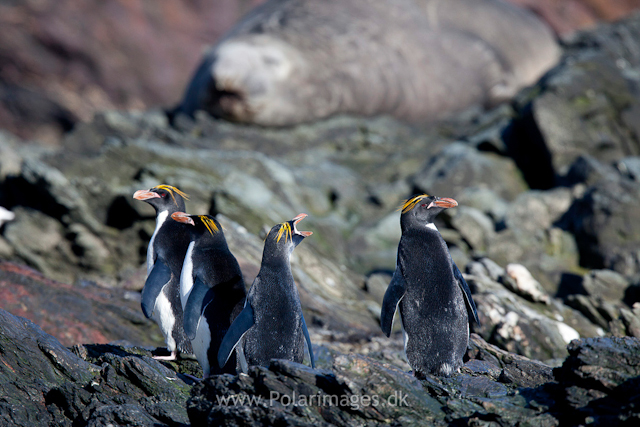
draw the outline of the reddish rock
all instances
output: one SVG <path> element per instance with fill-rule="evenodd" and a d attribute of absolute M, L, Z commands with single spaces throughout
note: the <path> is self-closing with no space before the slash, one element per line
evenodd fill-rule
<path fill-rule="evenodd" d="M 564 35 L 572 32 L 576 30 L 593 26 L 602 21 L 615 21 L 627 15 L 634 10 L 640 8 L 640 0 L 507 0 L 510 2 L 532 10 L 540 16 L 554 29 L 557 34 Z"/>
<path fill-rule="evenodd" d="M 40 326 L 46 332 L 54 336 L 63 344 L 67 346 L 86 343 L 106 343 L 119 340 L 125 340 L 133 344 L 151 346 L 164 346 L 160 331 L 154 323 L 143 316 L 139 303 L 135 298 L 127 300 L 126 295 L 137 295 L 120 289 L 105 289 L 90 283 L 75 286 L 50 280 L 31 268 L 10 262 L 0 261 L 0 308 L 18 316 L 25 317 Z"/>

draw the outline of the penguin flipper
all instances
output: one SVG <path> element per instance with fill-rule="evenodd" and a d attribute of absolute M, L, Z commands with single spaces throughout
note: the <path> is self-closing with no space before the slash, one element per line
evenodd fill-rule
<path fill-rule="evenodd" d="M 227 331 L 220 345 L 218 355 L 218 363 L 221 368 L 225 366 L 231 354 L 240 341 L 242 337 L 254 324 L 254 312 L 252 307 L 248 298 L 247 299 L 244 308 L 233 322 Z"/>
<path fill-rule="evenodd" d="M 141 302 L 142 311 L 147 318 L 151 318 L 154 311 L 156 300 L 163 288 L 171 279 L 172 272 L 169 268 L 161 259 L 157 259 L 146 281 L 142 291 Z"/>
<path fill-rule="evenodd" d="M 195 339 L 196 334 L 201 315 L 205 307 L 212 298 L 212 294 L 208 292 L 212 289 L 204 283 L 200 278 L 196 276 L 193 287 L 185 305 L 184 310 L 183 319 L 184 331 L 188 338 L 192 340 Z"/>
<path fill-rule="evenodd" d="M 468 312 L 478 326 L 480 326 L 480 323 L 477 312 L 477 308 L 473 300 L 470 289 L 462 274 L 455 263 L 453 263 L 453 270 L 455 278 L 463 293 Z"/>
<path fill-rule="evenodd" d="M 301 315 L 302 324 L 302 328 L 307 345 L 311 363 L 311 367 L 315 370 L 315 364 L 313 351 L 311 342 L 309 334 L 304 317 L 305 316 Z"/>
<path fill-rule="evenodd" d="M 389 337 L 391 332 L 395 313 L 400 302 L 406 291 L 406 282 L 397 269 L 384 295 L 381 313 L 381 327 L 386 336 Z"/>

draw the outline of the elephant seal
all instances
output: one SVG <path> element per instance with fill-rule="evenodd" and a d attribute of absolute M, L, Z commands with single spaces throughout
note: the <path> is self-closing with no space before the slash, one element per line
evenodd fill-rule
<path fill-rule="evenodd" d="M 474 105 L 491 105 L 511 98 L 518 90 L 533 83 L 558 61 L 560 50 L 550 29 L 532 13 L 500 0 L 269 0 L 251 11 L 205 55 L 176 110 L 191 115 L 200 108 L 227 120 L 270 126 L 283 126 L 312 121 L 340 113 L 367 116 L 387 114 L 408 122 L 420 122 L 436 120 Z"/>

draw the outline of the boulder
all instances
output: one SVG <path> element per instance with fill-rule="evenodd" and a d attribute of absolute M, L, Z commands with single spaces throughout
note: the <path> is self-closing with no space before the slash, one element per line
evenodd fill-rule
<path fill-rule="evenodd" d="M 640 187 L 637 183 L 623 177 L 614 180 L 606 179 L 597 182 L 586 190 L 582 197 L 574 201 L 571 207 L 563 216 L 561 225 L 574 235 L 580 251 L 580 264 L 585 267 L 598 269 L 607 268 L 627 276 L 640 272 L 640 224 L 636 219 L 640 214 Z"/>
<path fill-rule="evenodd" d="M 590 338 L 573 341 L 568 347 L 569 355 L 561 367 L 553 372 L 566 394 L 557 402 L 560 421 L 576 425 L 587 423 L 598 425 L 632 425 L 640 419 L 637 403 L 640 398 L 639 369 L 640 341 L 636 338 L 625 338 L 604 338 L 596 339 Z"/>
<path fill-rule="evenodd" d="M 25 427 L 52 425 L 97 425 L 134 423 L 141 426 L 155 426 L 159 425 L 180 426 L 188 422 L 185 405 L 189 387 L 185 381 L 189 380 L 150 357 L 151 351 L 127 347 L 98 345 L 76 346 L 71 351 L 30 321 L 0 309 L 0 375 L 0 389 L 4 398 L 0 402 L 0 424 Z M 193 372 L 194 361 L 182 362 L 185 372 Z"/>
<path fill-rule="evenodd" d="M 491 189 L 501 197 L 507 200 L 512 200 L 527 187 L 518 170 L 511 159 L 491 153 L 481 152 L 463 143 L 456 142 L 446 146 L 442 151 L 431 158 L 413 178 L 413 186 L 425 192 L 442 197 L 454 197 L 465 188 L 472 187 L 483 189 Z"/>

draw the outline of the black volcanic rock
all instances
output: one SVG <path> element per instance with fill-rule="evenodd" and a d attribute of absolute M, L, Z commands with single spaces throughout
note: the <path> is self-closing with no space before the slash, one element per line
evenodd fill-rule
<path fill-rule="evenodd" d="M 618 175 L 615 179 L 606 179 L 600 180 L 588 188 L 583 196 L 575 201 L 563 217 L 560 223 L 575 236 L 580 252 L 580 264 L 589 268 L 608 268 L 627 276 L 640 272 L 640 220 L 640 187 L 638 183 Z"/>
<path fill-rule="evenodd" d="M 568 347 L 569 356 L 561 367 L 555 370 L 555 375 L 564 391 L 563 401 L 557 404 L 562 407 L 559 419 L 569 425 L 583 425 L 587 423 L 598 426 L 636 425 L 640 419 L 640 341 L 636 338 L 624 338 L 582 339 L 571 343 Z"/>
<path fill-rule="evenodd" d="M 110 345 L 75 346 L 71 351 L 30 321 L 0 309 L 0 390 L 2 394 L 0 401 L 0 425 L 27 427 L 51 425 L 105 425 L 110 423 L 120 425 L 156 426 L 160 425 L 183 426 L 187 424 L 185 405 L 190 381 L 173 369 L 177 369 L 186 373 L 198 374 L 195 361 L 189 360 L 166 366 L 151 358 L 151 351 Z"/>
<path fill-rule="evenodd" d="M 193 425 L 210 426 L 246 426 L 279 425 L 303 426 L 318 425 L 354 426 L 419 425 L 449 425 L 453 423 L 464 423 L 470 416 L 494 416 L 510 425 L 543 415 L 539 408 L 530 408 L 517 392 L 519 387 L 535 387 L 553 380 L 550 368 L 544 364 L 509 354 L 491 346 L 475 335 L 473 342 L 473 358 L 465 364 L 461 373 L 450 378 L 429 377 L 421 381 L 411 375 L 387 364 L 356 354 L 336 355 L 327 368 L 313 370 L 304 365 L 278 360 L 273 360 L 268 368 L 252 367 L 247 376 L 234 377 L 227 375 L 212 377 L 195 386 L 188 404 L 189 417 Z"/>

